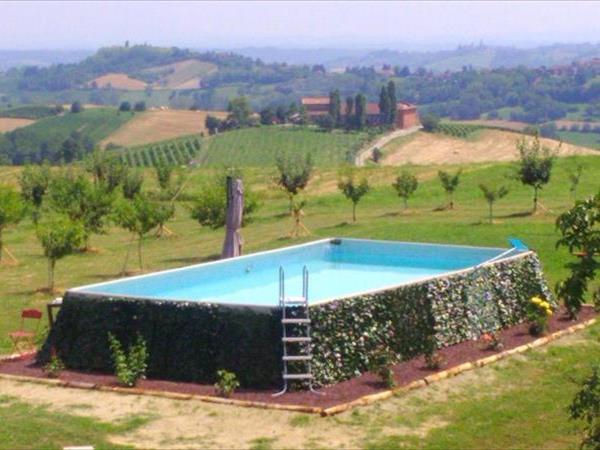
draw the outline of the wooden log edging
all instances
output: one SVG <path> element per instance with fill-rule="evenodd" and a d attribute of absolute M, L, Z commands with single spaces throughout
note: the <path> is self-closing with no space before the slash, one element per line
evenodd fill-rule
<path fill-rule="evenodd" d="M 596 318 L 592 318 L 582 323 L 574 325 L 543 337 L 539 338 L 534 341 L 487 357 L 481 358 L 473 362 L 469 362 L 461 364 L 412 382 L 406 385 L 398 387 L 375 394 L 366 395 L 350 402 L 323 409 L 321 413 L 322 416 L 330 416 L 338 414 L 360 405 L 368 405 L 384 399 L 416 389 L 421 388 L 438 381 L 455 376 L 459 374 L 476 368 L 485 366 L 513 355 L 525 352 L 529 350 L 549 343 L 563 336 L 577 332 L 596 323 Z"/>
<path fill-rule="evenodd" d="M 144 395 L 177 400 L 193 400 L 211 403 L 254 408 L 318 414 L 324 417 L 336 415 L 358 406 L 369 405 L 379 401 L 417 389 L 425 387 L 436 382 L 476 368 L 485 366 L 515 354 L 523 353 L 529 350 L 546 344 L 559 338 L 576 332 L 588 327 L 597 322 L 596 317 L 538 339 L 534 341 L 505 351 L 479 359 L 473 362 L 467 362 L 413 381 L 405 385 L 380 392 L 363 396 L 349 402 L 326 408 L 301 405 L 273 403 L 217 397 L 213 396 L 179 393 L 139 388 L 129 388 L 117 386 L 107 386 L 86 382 L 61 380 L 57 378 L 44 378 L 0 373 L 0 379 L 21 382 L 28 382 L 53 386 L 118 393 L 128 395 Z M 0 357 L 0 361 L 11 361 L 28 355 L 9 355 Z"/>

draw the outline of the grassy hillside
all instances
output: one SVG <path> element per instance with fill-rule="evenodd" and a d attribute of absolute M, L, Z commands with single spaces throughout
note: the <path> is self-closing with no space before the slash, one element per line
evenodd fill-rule
<path fill-rule="evenodd" d="M 265 166 L 274 165 L 278 152 L 311 153 L 317 165 L 324 166 L 332 166 L 351 161 L 354 154 L 368 142 L 370 136 L 365 132 L 338 132 L 326 133 L 313 128 L 299 127 L 282 127 L 272 126 L 266 127 L 250 128 L 230 131 L 210 138 L 203 147 L 198 158 L 202 165 L 211 166 Z"/>

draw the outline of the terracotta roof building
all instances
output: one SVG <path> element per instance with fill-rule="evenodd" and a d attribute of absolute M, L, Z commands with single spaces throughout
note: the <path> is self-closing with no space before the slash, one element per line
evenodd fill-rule
<path fill-rule="evenodd" d="M 405 102 L 397 102 L 396 107 L 396 115 L 395 128 L 400 129 L 411 128 L 420 124 L 416 105 Z M 328 114 L 329 110 L 330 100 L 328 96 L 318 96 L 313 97 L 303 97 L 300 102 L 305 108 L 308 115 L 312 120 L 320 116 Z M 384 118 L 379 109 L 379 104 L 370 101 L 366 106 L 367 123 L 370 125 L 380 125 L 384 123 Z M 341 112 L 344 117 L 346 114 L 346 104 L 342 100 L 341 107 Z"/>

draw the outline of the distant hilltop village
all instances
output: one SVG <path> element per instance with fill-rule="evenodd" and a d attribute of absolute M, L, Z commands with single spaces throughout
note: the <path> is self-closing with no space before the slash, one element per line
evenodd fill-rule
<path fill-rule="evenodd" d="M 414 127 L 420 124 L 419 118 L 416 105 L 401 101 L 396 103 L 396 113 L 393 127 L 397 129 L 405 129 Z M 316 122 L 321 117 L 330 113 L 331 101 L 330 97 L 324 96 L 314 96 L 312 97 L 302 97 L 301 103 L 310 119 Z M 370 126 L 374 126 L 385 125 L 385 114 L 381 111 L 378 103 L 370 102 L 366 104 L 366 123 Z M 346 118 L 349 114 L 346 103 L 340 104 L 340 110 L 342 117 Z"/>

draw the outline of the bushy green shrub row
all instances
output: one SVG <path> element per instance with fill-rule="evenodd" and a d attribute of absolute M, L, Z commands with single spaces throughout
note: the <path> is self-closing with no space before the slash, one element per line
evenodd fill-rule
<path fill-rule="evenodd" d="M 436 131 L 440 133 L 449 135 L 454 137 L 465 138 L 471 134 L 483 128 L 483 127 L 479 125 L 471 124 L 449 123 L 442 122 L 436 125 Z"/>
<path fill-rule="evenodd" d="M 161 160 L 170 165 L 183 165 L 187 164 L 199 153 L 201 146 L 200 139 L 193 137 L 192 138 L 180 139 L 160 144 L 149 145 L 133 149 L 127 149 L 122 151 L 120 158 L 123 163 L 131 167 L 155 167 Z"/>

